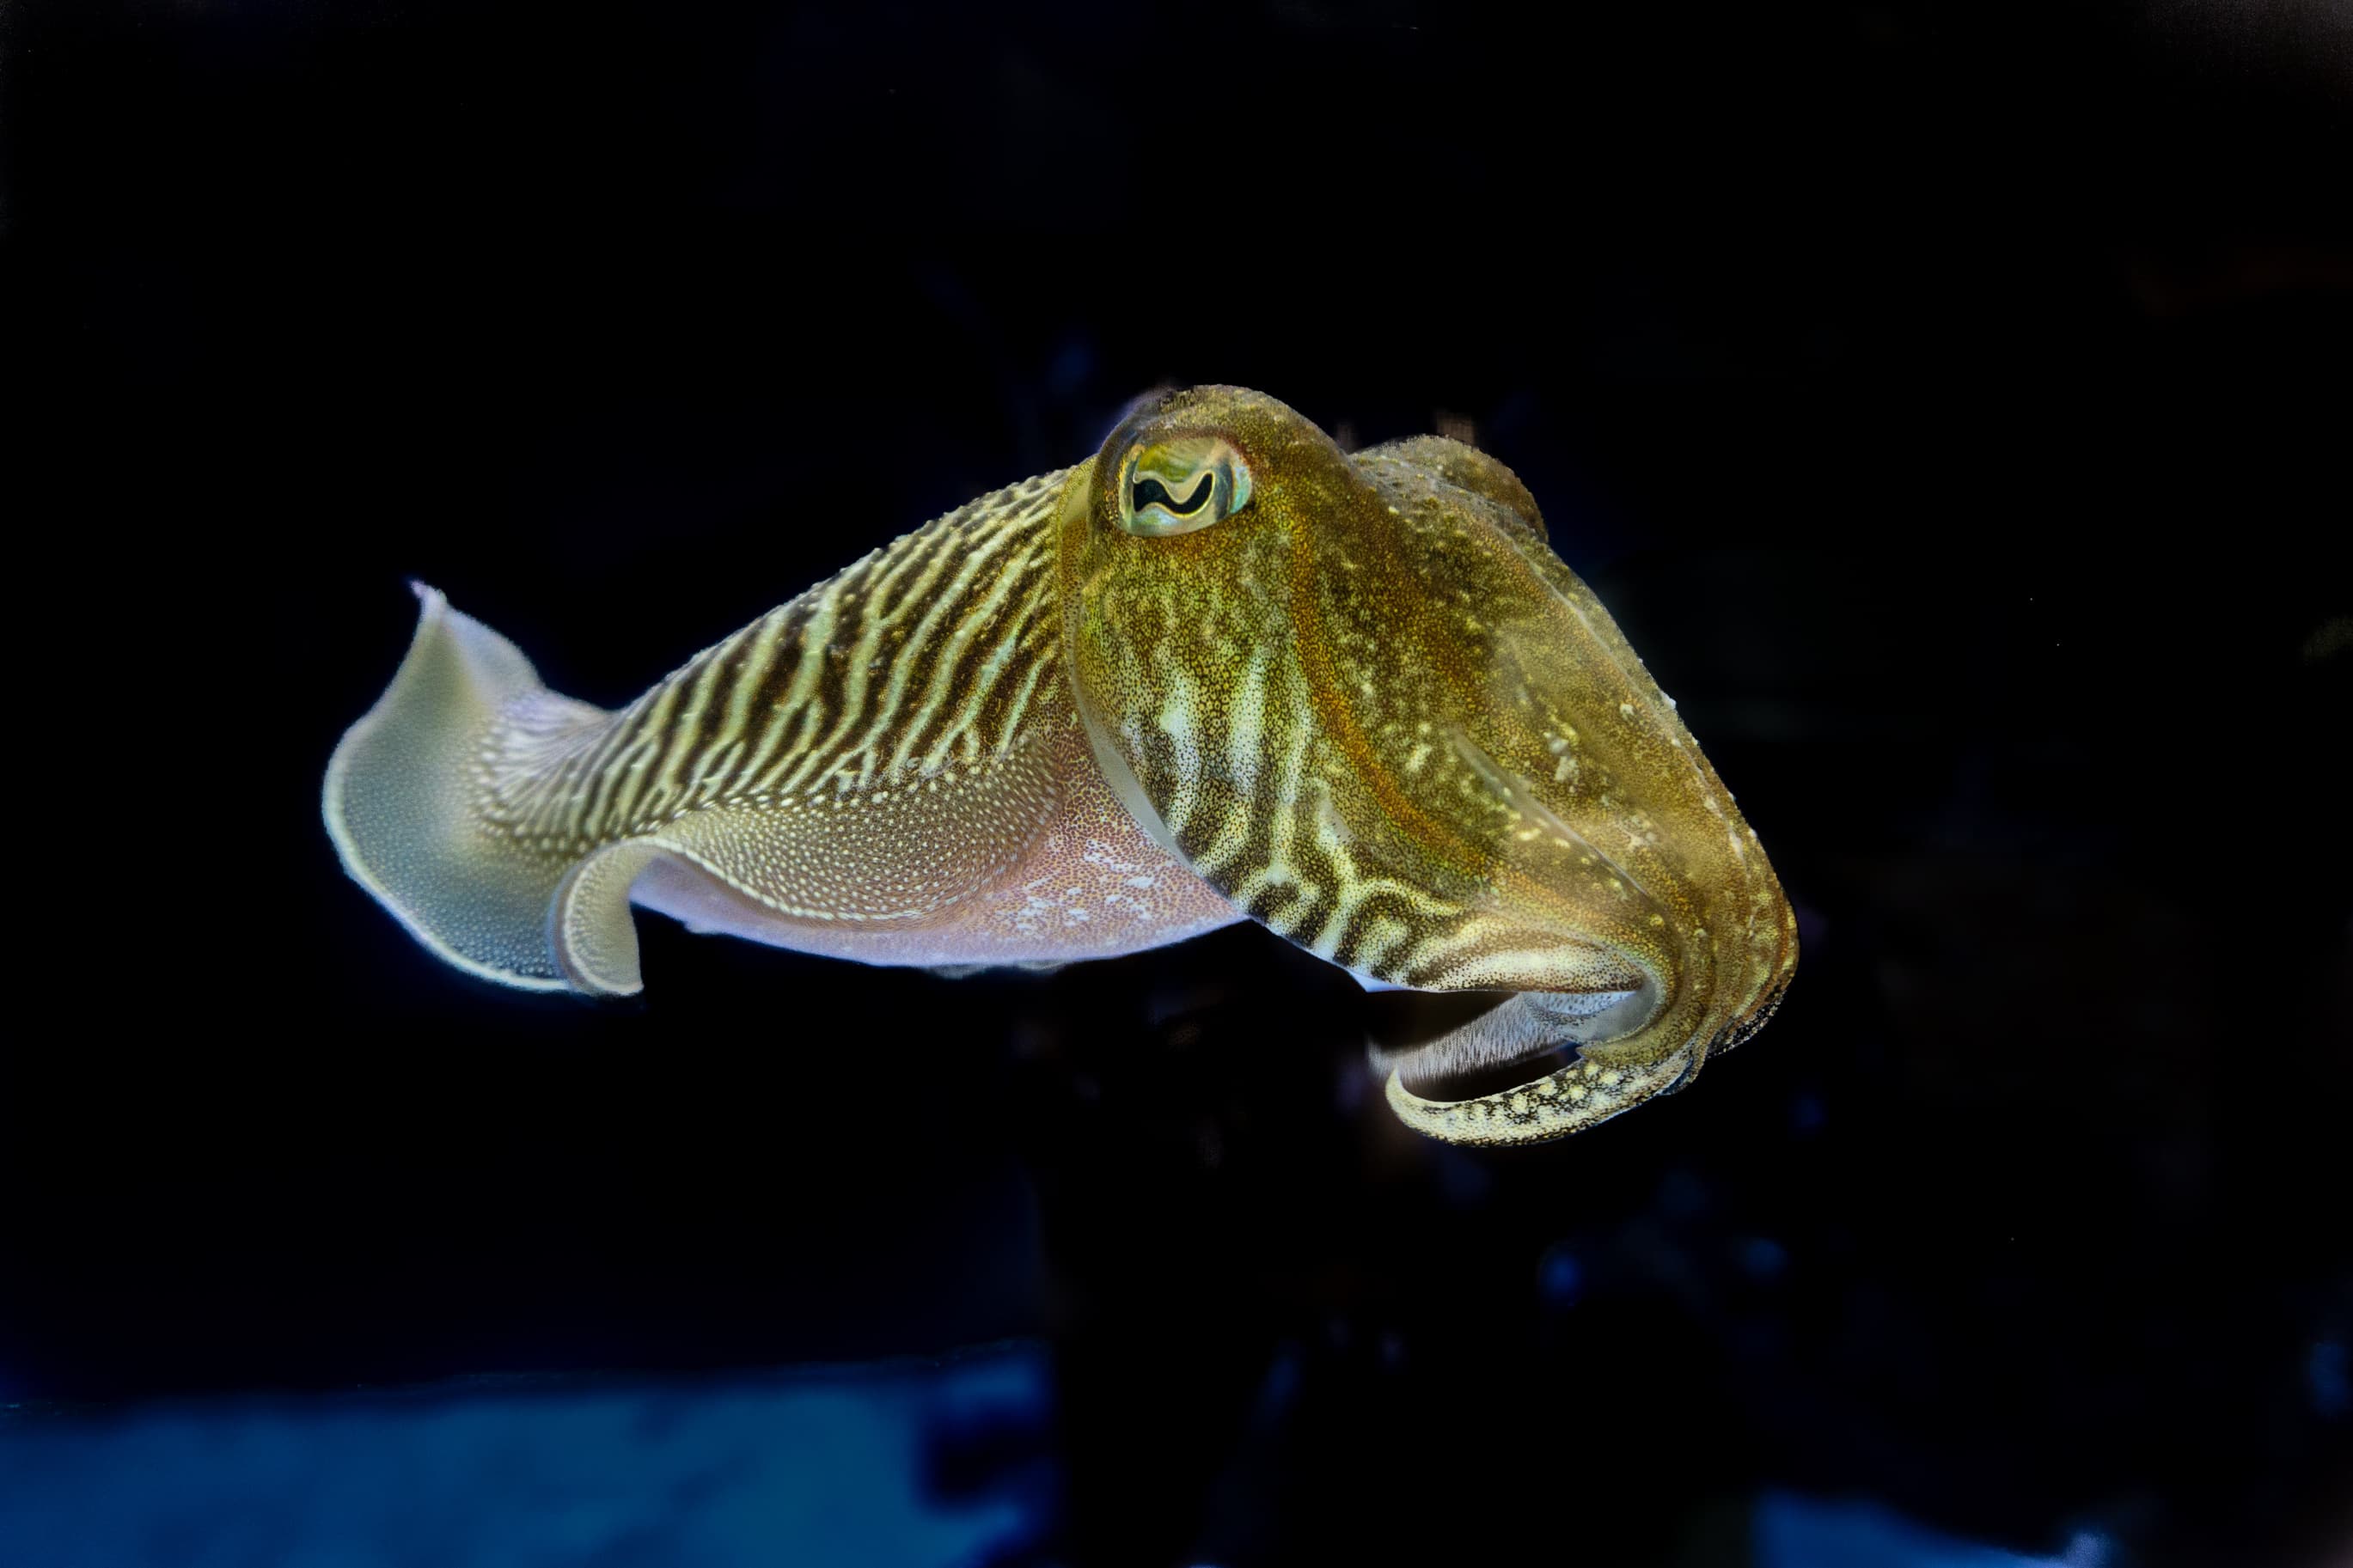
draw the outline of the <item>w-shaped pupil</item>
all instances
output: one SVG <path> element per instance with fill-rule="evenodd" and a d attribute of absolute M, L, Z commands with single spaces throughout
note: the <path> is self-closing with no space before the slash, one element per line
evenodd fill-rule
<path fill-rule="evenodd" d="M 1187 515 L 1198 510 L 1207 503 L 1214 489 L 1214 474 L 1205 470 L 1200 476 L 1189 498 L 1181 502 L 1173 499 L 1158 479 L 1149 477 L 1136 481 L 1134 488 L 1134 507 L 1139 511 L 1148 505 L 1157 504 L 1174 515 Z"/>

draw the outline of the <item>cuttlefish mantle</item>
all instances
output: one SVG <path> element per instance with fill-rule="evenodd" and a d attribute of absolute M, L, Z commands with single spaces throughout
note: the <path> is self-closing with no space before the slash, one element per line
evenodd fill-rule
<path fill-rule="evenodd" d="M 470 973 L 523 988 L 625 995 L 641 988 L 632 903 L 707 930 L 838 958 L 939 969 L 1060 964 L 1163 946 L 1248 917 L 1379 988 L 1507 994 L 1497 1006 L 1391 1064 L 1388 1100 L 1409 1126 L 1461 1143 L 1530 1142 L 1567 1134 L 1685 1083 L 1768 1017 L 1796 965 L 1795 920 L 1753 830 L 1597 598 L 1553 553 L 1535 502 L 1506 468 L 1468 446 L 1431 436 L 1347 454 L 1289 407 L 1240 388 L 1196 387 L 1135 407 L 1089 461 L 987 494 L 868 556 L 698 655 L 618 711 L 550 692 L 518 648 L 426 587 L 413 645 L 381 700 L 343 737 L 324 780 L 324 819 L 347 870 L 433 952 Z M 1576 1058 L 1509 1090 L 1426 1100 L 1408 1080 L 1534 1059 L 1566 1047 Z"/>

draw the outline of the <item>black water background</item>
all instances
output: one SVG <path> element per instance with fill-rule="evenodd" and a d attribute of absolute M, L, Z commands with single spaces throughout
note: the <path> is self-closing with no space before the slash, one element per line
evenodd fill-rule
<path fill-rule="evenodd" d="M 1071 1561 L 1441 1558 L 1470 1527 L 1503 1558 L 1577 1521 L 1589 1561 L 1704 1560 L 1691 1521 L 1766 1484 L 1871 1496 L 1961 1533 L 2040 1549 L 2092 1528 L 2150 1563 L 2288 1561 L 2346 1529 L 2348 1025 L 2347 439 L 2353 297 L 2340 151 L 2350 144 L 2343 31 L 2184 8 L 1864 6 L 1527 18 L 1504 6 L 957 11 L 638 6 L 615 14 L 396 4 L 21 6 L 5 18 L 6 286 L 23 679 L 17 1019 L 0 1055 L 0 1380 L 18 1401 L 394 1384 L 472 1372 L 750 1367 L 1050 1335 L 1060 1405 L 1029 1444 L 1063 1466 Z M 1807 921 L 1807 955 L 1782 1017 L 1685 1096 L 1562 1146 L 1492 1157 L 1422 1145 L 1390 1127 L 1358 1065 L 1366 1006 L 1348 980 L 1253 930 L 1044 979 L 947 983 L 691 938 L 649 918 L 642 1007 L 509 997 L 440 969 L 341 878 L 315 816 L 318 770 L 405 646 L 414 574 L 519 641 L 559 689 L 609 703 L 851 557 L 983 489 L 1083 456 L 1134 393 L 1198 379 L 1256 384 L 1368 442 L 1464 416 L 1543 501 L 1562 556 L 1597 586 L 1738 795 Z"/>

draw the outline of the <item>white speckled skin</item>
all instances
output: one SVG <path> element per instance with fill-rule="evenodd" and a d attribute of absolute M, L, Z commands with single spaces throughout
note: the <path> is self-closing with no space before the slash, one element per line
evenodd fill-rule
<path fill-rule="evenodd" d="M 1140 828 L 1107 786 L 1074 717 L 1066 713 L 1050 742 L 1057 787 L 1051 811 L 1017 860 L 969 896 L 930 916 L 883 924 L 796 920 L 744 895 L 728 882 L 675 858 L 658 858 L 639 875 L 630 893 L 634 903 L 681 920 L 691 929 L 870 963 L 941 967 L 1055 964 L 1115 956 L 1185 940 L 1245 918 Z"/>

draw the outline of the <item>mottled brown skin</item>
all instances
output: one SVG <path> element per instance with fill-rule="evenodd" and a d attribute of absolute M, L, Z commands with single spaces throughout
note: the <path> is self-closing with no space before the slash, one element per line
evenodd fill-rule
<path fill-rule="evenodd" d="M 1349 455 L 1291 409 L 1259 394 L 1213 386 L 1175 394 L 1135 412 L 1106 442 L 1091 473 L 1116 473 L 1124 452 L 1215 436 L 1241 452 L 1255 483 L 1249 504 L 1215 525 L 1173 538 L 1139 537 L 1121 527 L 1120 498 L 1101 483 L 1074 484 L 1063 505 L 1060 549 L 1067 659 L 1104 770 L 1209 884 L 1273 930 L 1378 982 L 1427 990 L 1497 989 L 1523 994 L 1471 1029 L 1472 1060 L 1579 1043 L 1586 1061 L 1505 1093 L 1445 1106 L 1422 1100 L 1392 1077 L 1390 1100 L 1411 1124 L 1459 1142 L 1529 1142 L 1570 1132 L 1692 1078 L 1707 1057 L 1752 1033 L 1777 1001 L 1796 962 L 1795 921 L 1754 835 L 1674 711 L 1591 593 L 1551 553 L 1534 499 L 1503 466 L 1461 444 L 1430 437 Z M 1623 999 L 1589 1019 L 1600 996 Z"/>

